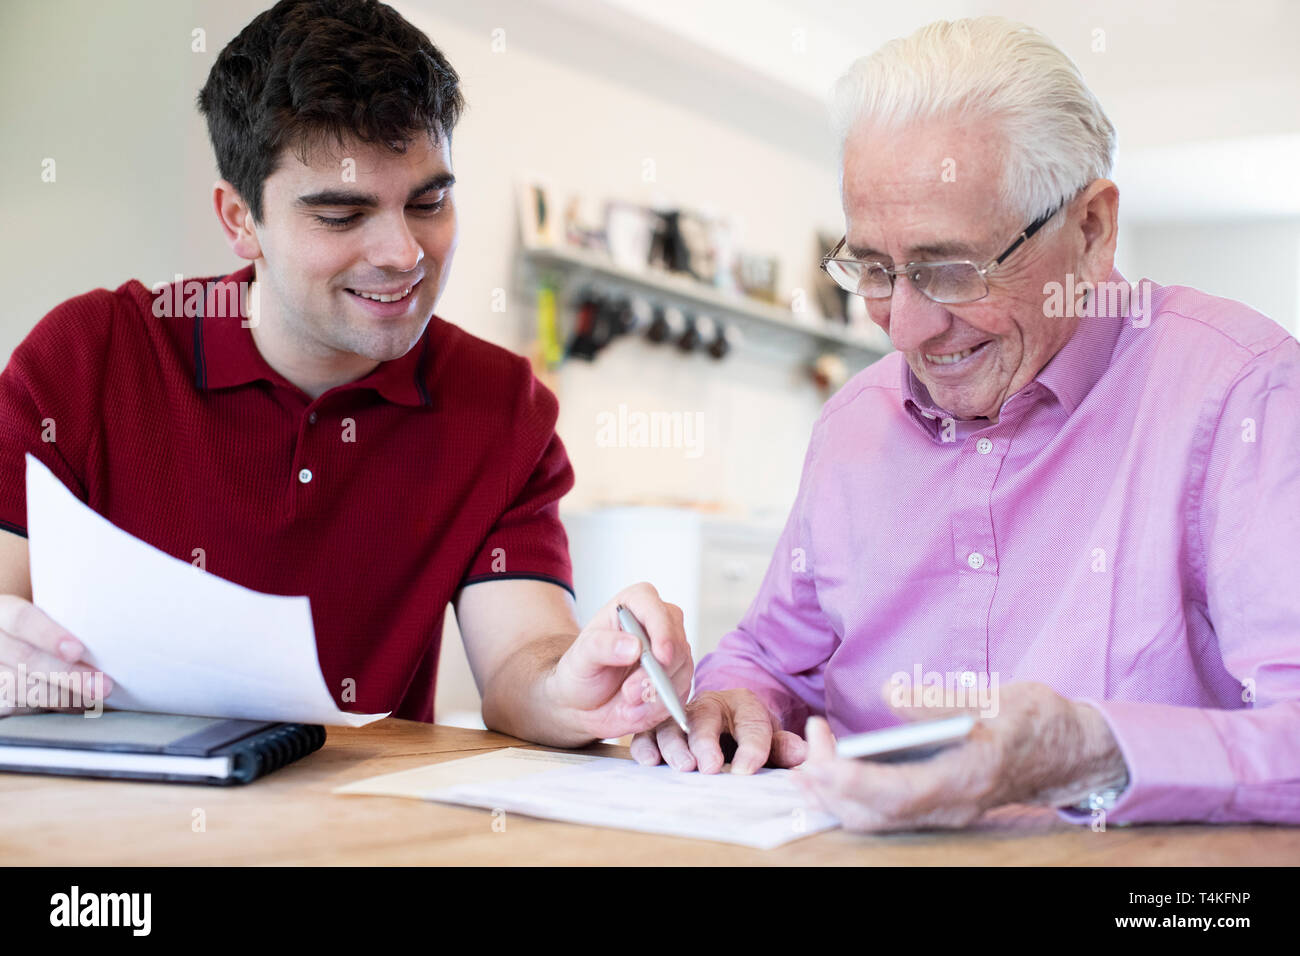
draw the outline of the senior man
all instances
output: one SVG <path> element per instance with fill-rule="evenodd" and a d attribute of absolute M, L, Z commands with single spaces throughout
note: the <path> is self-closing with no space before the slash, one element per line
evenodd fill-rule
<path fill-rule="evenodd" d="M 733 770 L 803 764 L 804 787 L 852 829 L 964 826 L 1001 803 L 1042 803 L 1074 821 L 1300 821 L 1300 416 L 1300 344 L 1277 324 L 1242 305 L 1183 287 L 1129 286 L 1113 267 L 1119 192 L 1110 180 L 1114 129 L 1071 61 L 1038 32 L 997 18 L 928 25 L 857 63 L 837 88 L 846 236 L 823 265 L 847 290 L 859 294 L 898 350 L 859 374 L 828 402 L 814 429 L 794 506 L 760 592 L 743 620 L 697 668 L 689 740 L 667 724 L 633 741 L 637 759 L 714 773 L 722 766 L 721 733 L 737 738 Z M 832 737 L 940 714 L 899 678 L 919 672 L 949 675 L 997 691 L 994 709 L 964 743 L 918 763 L 885 765 L 835 759 Z"/>

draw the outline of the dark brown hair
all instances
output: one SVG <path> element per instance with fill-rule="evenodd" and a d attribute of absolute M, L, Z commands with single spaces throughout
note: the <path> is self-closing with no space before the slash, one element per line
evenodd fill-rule
<path fill-rule="evenodd" d="M 282 0 L 255 18 L 220 52 L 197 99 L 199 111 L 205 116 L 221 176 L 232 184 L 248 204 L 255 221 L 262 222 L 263 183 L 274 171 L 282 149 L 289 147 L 306 163 L 312 150 L 332 140 L 341 147 L 348 136 L 404 153 L 408 140 L 425 133 L 438 142 L 450 135 L 464 107 L 457 73 L 428 38 L 390 7 L 375 0 Z"/>

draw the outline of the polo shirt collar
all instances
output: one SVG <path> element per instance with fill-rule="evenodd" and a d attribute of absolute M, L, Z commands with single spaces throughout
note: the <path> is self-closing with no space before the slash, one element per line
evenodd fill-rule
<path fill-rule="evenodd" d="M 234 297 L 254 279 L 254 266 L 250 264 L 242 269 L 205 284 L 203 315 L 195 319 L 194 330 L 195 383 L 198 388 L 206 390 L 244 385 L 261 380 L 292 389 L 297 388 L 271 367 L 258 350 L 250 330 L 240 317 L 210 314 L 214 307 L 220 310 L 220 303 L 239 301 L 243 312 L 244 301 Z M 431 327 L 437 319 L 433 318 L 421 339 L 401 357 L 380 364 L 364 377 L 329 390 L 334 391 L 361 388 L 373 389 L 392 403 L 410 406 L 426 406 L 432 403 L 425 383 Z"/>
<path fill-rule="evenodd" d="M 1129 302 L 1125 300 L 1115 314 L 1081 318 L 1075 331 L 1067 342 L 1021 393 L 1032 389 L 1045 390 L 1054 395 L 1068 416 L 1079 406 L 1109 366 L 1119 332 L 1131 311 Z M 955 417 L 935 404 L 927 389 L 904 359 L 902 363 L 901 392 L 904 406 L 916 422 L 927 432 L 935 432 L 939 420 Z M 1118 270 L 1113 269 L 1110 282 L 1126 282 Z M 1104 297 L 1094 297 L 1097 302 L 1105 302 Z"/>

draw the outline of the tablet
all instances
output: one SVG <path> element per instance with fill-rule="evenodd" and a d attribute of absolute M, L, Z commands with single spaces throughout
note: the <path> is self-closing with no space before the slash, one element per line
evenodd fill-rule
<path fill-rule="evenodd" d="M 836 742 L 837 755 L 841 757 L 869 759 L 884 762 L 902 762 L 926 759 L 944 749 L 964 741 L 975 725 L 975 718 L 967 714 L 938 720 L 906 724 L 842 738 Z"/>

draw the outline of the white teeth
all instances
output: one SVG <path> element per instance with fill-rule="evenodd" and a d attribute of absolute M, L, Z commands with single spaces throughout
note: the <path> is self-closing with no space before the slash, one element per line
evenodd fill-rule
<path fill-rule="evenodd" d="M 926 353 L 925 358 L 929 361 L 935 364 L 954 364 L 964 359 L 972 354 L 980 346 L 976 346 L 958 353 L 953 353 L 945 355 L 933 355 Z"/>
<path fill-rule="evenodd" d="M 349 290 L 358 296 L 380 302 L 391 302 L 398 301 L 406 297 L 412 290 L 413 286 L 407 288 L 400 293 L 388 295 L 375 294 L 360 292 L 353 290 Z"/>

